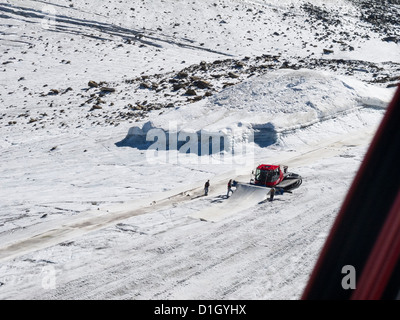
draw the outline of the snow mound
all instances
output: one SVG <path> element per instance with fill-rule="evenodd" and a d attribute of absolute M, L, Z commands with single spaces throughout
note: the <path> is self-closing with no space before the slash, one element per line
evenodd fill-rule
<path fill-rule="evenodd" d="M 145 138 L 152 129 L 163 130 L 168 135 L 173 132 L 182 132 L 200 135 L 206 133 L 211 136 L 221 136 L 230 138 L 234 133 L 240 132 L 243 137 L 253 135 L 255 143 L 264 148 L 276 142 L 279 134 L 291 132 L 344 115 L 363 108 L 372 108 L 385 109 L 393 95 L 393 90 L 373 86 L 347 77 L 334 75 L 330 73 L 305 70 L 282 69 L 259 77 L 249 79 L 240 84 L 228 88 L 207 100 L 187 105 L 152 118 L 152 120 L 130 129 L 126 138 L 116 145 L 134 147 L 145 146 L 146 142 Z"/>
<path fill-rule="evenodd" d="M 337 76 L 327 73 L 308 70 L 291 70 L 283 69 L 267 75 L 246 81 L 239 85 L 227 89 L 210 100 L 211 108 L 223 108 L 226 112 L 224 118 L 209 125 L 216 128 L 223 127 L 225 123 L 233 123 L 237 122 L 248 123 L 253 127 L 272 124 L 277 132 L 303 127 L 330 118 L 335 117 L 340 114 L 361 107 L 370 107 L 385 108 L 392 96 L 392 90 L 377 88 L 349 78 Z"/>

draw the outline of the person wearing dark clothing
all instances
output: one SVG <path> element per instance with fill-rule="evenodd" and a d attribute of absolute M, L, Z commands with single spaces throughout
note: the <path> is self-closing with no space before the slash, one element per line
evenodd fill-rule
<path fill-rule="evenodd" d="M 276 190 L 274 187 L 272 187 L 268 194 L 269 194 L 269 201 L 273 201 Z"/>
<path fill-rule="evenodd" d="M 227 199 L 229 196 L 230 191 L 232 193 L 233 193 L 232 186 L 232 179 L 230 179 L 227 186 L 228 190 L 227 191 Z"/>
<path fill-rule="evenodd" d="M 209 179 L 205 184 L 204 188 L 205 196 L 209 195 L 208 194 L 209 188 L 210 186 Z"/>

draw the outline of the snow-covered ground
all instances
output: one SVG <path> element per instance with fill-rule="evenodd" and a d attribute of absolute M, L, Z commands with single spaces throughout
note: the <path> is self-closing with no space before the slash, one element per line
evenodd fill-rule
<path fill-rule="evenodd" d="M 365 18 L 368 10 L 357 1 L 206 1 L 168 0 L 116 1 L 89 4 L 84 1 L 31 1 L 19 0 L 0 3 L 0 134 L 0 299 L 296 299 L 300 297 L 332 223 L 395 89 L 400 73 L 400 44 L 384 37 L 398 37 L 399 27 L 387 19 L 392 34 L 385 34 L 382 27 Z M 226 184 L 230 178 L 248 184 L 253 169 L 260 163 L 282 163 L 303 177 L 303 184 L 291 194 L 277 195 L 274 202 L 263 202 L 263 191 L 241 188 L 230 199 L 226 198 Z M 198 154 L 203 136 L 224 137 L 225 153 Z M 161 146 L 163 136 L 172 146 L 180 133 L 183 140 L 170 150 L 154 152 L 152 146 Z M 211 184 L 210 195 L 203 197 L 203 185 L 208 178 Z M 375 12 L 390 16 L 400 8 L 393 4 L 388 10 Z M 193 142 L 190 154 L 179 152 L 186 142 Z M 153 133 L 158 139 L 145 141 Z"/>

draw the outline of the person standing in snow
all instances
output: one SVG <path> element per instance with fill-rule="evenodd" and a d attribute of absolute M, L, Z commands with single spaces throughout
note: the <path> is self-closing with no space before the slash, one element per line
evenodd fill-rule
<path fill-rule="evenodd" d="M 275 187 L 272 187 L 268 193 L 269 195 L 269 201 L 273 201 L 276 190 Z"/>
<path fill-rule="evenodd" d="M 228 190 L 227 191 L 227 199 L 229 196 L 230 191 L 232 193 L 233 193 L 232 186 L 232 179 L 230 179 L 227 186 Z"/>
<path fill-rule="evenodd" d="M 205 196 L 209 195 L 208 194 L 209 189 L 210 185 L 209 180 L 207 180 L 207 182 L 205 184 L 204 188 Z"/>

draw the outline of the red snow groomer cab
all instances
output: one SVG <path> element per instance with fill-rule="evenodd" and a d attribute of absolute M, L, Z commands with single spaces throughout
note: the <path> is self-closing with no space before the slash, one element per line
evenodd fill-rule
<path fill-rule="evenodd" d="M 302 177 L 296 173 L 287 172 L 288 166 L 276 165 L 261 164 L 256 168 L 255 173 L 253 170 L 254 177 L 251 181 L 252 184 L 263 186 L 270 187 L 276 187 L 281 188 L 285 191 L 289 191 L 298 188 L 302 183 Z"/>

